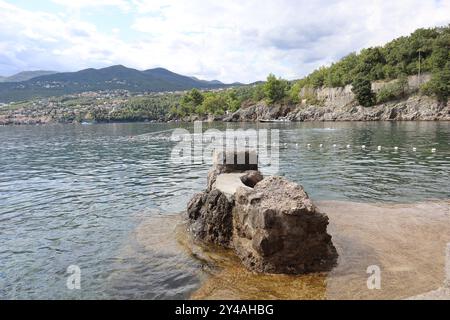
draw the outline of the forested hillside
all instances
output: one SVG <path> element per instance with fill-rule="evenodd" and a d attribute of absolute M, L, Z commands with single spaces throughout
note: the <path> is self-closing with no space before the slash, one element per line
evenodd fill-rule
<path fill-rule="evenodd" d="M 446 100 L 450 92 L 450 26 L 427 29 L 418 29 L 409 36 L 401 37 L 390 42 L 383 46 L 364 49 L 358 54 L 352 53 L 328 67 L 322 67 L 296 83 L 296 90 L 300 91 L 301 87 L 311 87 L 315 88 L 323 86 L 336 87 L 354 84 L 360 85 L 363 81 L 370 81 L 400 79 L 408 75 L 432 72 L 432 81 L 422 89 L 425 94 L 435 95 L 442 100 Z"/>

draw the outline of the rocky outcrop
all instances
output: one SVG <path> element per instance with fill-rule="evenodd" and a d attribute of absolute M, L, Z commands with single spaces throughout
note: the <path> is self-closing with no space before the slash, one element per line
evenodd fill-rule
<path fill-rule="evenodd" d="M 337 260 L 337 252 L 331 241 L 331 236 L 327 233 L 328 217 L 318 211 L 302 187 L 281 177 L 270 177 L 264 178 L 251 161 L 254 157 L 251 153 L 242 153 L 238 152 L 227 159 L 245 159 L 245 163 L 237 165 L 225 161 L 224 154 L 216 156 L 216 161 L 208 176 L 208 186 L 205 192 L 195 195 L 189 203 L 187 209 L 189 230 L 197 240 L 233 249 L 248 269 L 259 272 L 295 274 L 330 270 Z"/>
<path fill-rule="evenodd" d="M 331 236 L 327 233 L 328 217 L 317 210 L 302 187 L 282 177 L 268 177 L 256 185 L 254 189 L 246 188 L 239 188 L 236 193 L 236 202 L 233 212 L 233 224 L 234 228 L 233 237 L 233 246 L 244 264 L 250 269 L 260 272 L 294 274 L 329 270 L 336 263 L 337 253 L 331 241 Z"/>
<path fill-rule="evenodd" d="M 296 106 L 292 105 L 274 105 L 268 106 L 265 102 L 261 102 L 255 105 L 244 106 L 238 110 L 234 113 L 224 118 L 223 121 L 228 122 L 250 122 L 264 120 L 278 119 L 286 117 L 289 113 L 295 110 Z"/>
<path fill-rule="evenodd" d="M 299 108 L 295 111 L 289 114 L 287 118 L 292 121 L 383 121 L 396 120 L 401 121 L 424 120 L 434 121 L 435 120 L 450 120 L 450 104 L 442 104 L 428 97 L 419 96 L 415 96 L 403 101 L 387 103 L 368 108 L 356 105 L 343 107 L 318 107 L 312 106 L 305 108 Z"/>
<path fill-rule="evenodd" d="M 225 117 L 222 121 L 238 122 L 284 119 L 292 121 L 372 121 L 395 120 L 402 121 L 425 120 L 450 120 L 450 103 L 442 103 L 433 98 L 426 96 L 412 94 L 419 91 L 420 86 L 431 79 L 431 74 L 422 74 L 420 78 L 416 75 L 408 77 L 407 91 L 409 95 L 407 98 L 370 107 L 363 107 L 358 105 L 351 84 L 343 87 L 302 88 L 299 95 L 301 102 L 297 105 L 268 105 L 264 103 L 259 103 L 255 105 L 246 105 L 231 115 Z M 376 93 L 399 80 L 372 82 L 372 90 Z M 308 103 L 308 99 L 302 99 L 305 97 L 314 97 L 315 104 Z"/>
<path fill-rule="evenodd" d="M 363 107 L 353 103 L 339 104 L 342 99 L 347 101 L 349 97 L 336 98 L 325 105 L 317 106 L 313 105 L 301 104 L 294 106 L 273 106 L 278 110 L 283 110 L 278 117 L 269 118 L 269 112 L 261 110 L 262 106 L 253 106 L 242 109 L 224 119 L 224 121 L 255 121 L 279 119 L 284 119 L 297 122 L 316 121 L 408 121 L 423 120 L 428 121 L 445 120 L 450 121 L 450 102 L 446 104 L 441 103 L 432 98 L 424 96 L 412 96 L 404 100 L 391 102 L 370 107 Z M 272 105 L 265 108 L 271 109 Z"/>

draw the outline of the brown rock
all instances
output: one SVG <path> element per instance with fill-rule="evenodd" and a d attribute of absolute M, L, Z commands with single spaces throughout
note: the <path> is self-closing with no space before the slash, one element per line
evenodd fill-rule
<path fill-rule="evenodd" d="M 233 212 L 233 223 L 234 227 L 233 246 L 246 267 L 258 272 L 296 274 L 301 273 L 331 270 L 337 260 L 337 252 L 331 241 L 331 236 L 327 233 L 328 217 L 317 210 L 302 187 L 281 177 L 269 177 L 258 183 L 253 190 L 248 188 L 238 188 L 236 195 L 236 203 Z"/>
<path fill-rule="evenodd" d="M 244 174 L 241 178 L 242 183 L 249 187 L 254 188 L 256 184 L 263 180 L 263 175 L 258 171 L 254 170 L 250 170 L 245 172 L 245 176 Z"/>

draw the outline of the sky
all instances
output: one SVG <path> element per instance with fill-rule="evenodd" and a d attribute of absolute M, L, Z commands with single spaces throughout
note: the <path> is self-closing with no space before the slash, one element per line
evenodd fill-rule
<path fill-rule="evenodd" d="M 165 0 L 0 0 L 0 75 L 7 76 L 21 71 L 32 70 L 75 71 L 87 68 L 98 68 L 120 64 L 141 70 L 157 67 L 163 67 L 175 72 L 208 80 L 217 79 L 226 82 L 238 81 L 247 83 L 264 79 L 270 73 L 289 79 L 301 78 L 322 65 L 328 65 L 348 54 L 370 46 L 381 45 L 397 37 L 409 34 L 419 27 L 443 26 L 450 23 L 450 0 L 343 0 L 339 1 L 267 0 Z"/>

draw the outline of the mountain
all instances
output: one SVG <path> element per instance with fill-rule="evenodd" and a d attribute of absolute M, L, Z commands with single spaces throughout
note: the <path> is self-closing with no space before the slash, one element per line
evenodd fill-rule
<path fill-rule="evenodd" d="M 36 70 L 38 71 L 24 71 L 8 77 L 0 77 L 0 82 L 20 82 L 29 80 L 40 76 L 49 75 L 57 73 L 58 72 L 52 71 Z"/>
<path fill-rule="evenodd" d="M 217 85 L 221 85 L 224 84 L 220 81 L 216 80 L 206 81 L 208 80 L 201 80 L 195 77 L 191 77 L 191 79 L 198 81 L 200 81 L 204 83 L 212 84 Z"/>
<path fill-rule="evenodd" d="M 162 92 L 188 90 L 193 88 L 204 89 L 211 89 L 229 86 L 220 82 L 213 81 L 213 82 L 195 79 L 174 73 L 166 69 L 158 68 L 141 71 L 125 67 L 120 65 L 99 69 L 87 69 L 76 72 L 70 72 L 39 76 L 25 81 L 13 83 L 9 82 L 0 83 L 0 102 L 8 102 L 25 100 L 36 97 L 41 97 L 58 96 L 89 91 L 112 90 L 120 89 L 135 92 Z"/>

